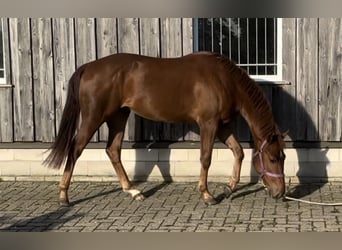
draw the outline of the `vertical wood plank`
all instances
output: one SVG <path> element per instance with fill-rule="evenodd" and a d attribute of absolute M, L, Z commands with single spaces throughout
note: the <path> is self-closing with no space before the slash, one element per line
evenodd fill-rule
<path fill-rule="evenodd" d="M 0 142 L 12 142 L 13 140 L 13 135 L 12 108 L 12 88 L 0 88 L 0 138 Z"/>
<path fill-rule="evenodd" d="M 100 58 L 113 54 L 117 53 L 118 49 L 117 44 L 117 34 L 116 36 L 117 30 L 117 23 L 115 18 L 96 18 L 96 26 L 97 30 L 96 34 L 97 44 L 97 52 L 98 58 Z"/>
<path fill-rule="evenodd" d="M 162 57 L 167 58 L 178 57 L 182 55 L 182 31 L 181 18 L 162 18 L 161 21 L 161 45 Z"/>
<path fill-rule="evenodd" d="M 118 48 L 119 52 L 139 54 L 139 18 L 118 18 L 118 42 L 119 40 Z M 124 140 L 137 141 L 141 139 L 141 118 L 132 112 L 129 116 L 125 131 Z"/>
<path fill-rule="evenodd" d="M 75 47 L 76 45 L 76 63 L 77 67 L 89 62 L 96 60 L 96 50 L 95 27 L 95 18 L 75 18 L 75 32 L 76 42 Z M 90 142 L 98 142 L 98 132 L 95 132 Z"/>
<path fill-rule="evenodd" d="M 319 124 L 320 140 L 325 141 L 342 141 L 342 31 L 341 18 L 324 18 L 319 20 L 319 67 L 320 71 L 319 76 Z"/>
<path fill-rule="evenodd" d="M 298 33 L 297 36 L 297 65 L 298 69 L 297 74 L 297 83 L 296 88 L 297 96 L 296 119 L 296 133 L 297 131 L 296 139 L 301 140 L 314 141 L 318 140 L 318 66 L 317 68 L 318 60 L 318 18 L 301 18 L 297 20 Z M 301 106 L 306 107 L 302 110 Z"/>
<path fill-rule="evenodd" d="M 296 129 L 295 125 L 296 99 L 296 18 L 285 18 L 283 20 L 282 49 L 283 61 L 282 70 L 283 80 L 290 82 L 290 85 L 285 85 L 277 86 L 273 87 L 272 96 L 272 104 L 274 116 L 279 128 L 283 132 L 289 129 L 289 134 L 292 140 L 296 140 L 295 133 Z"/>
<path fill-rule="evenodd" d="M 78 67 L 88 62 L 92 61 L 96 59 L 95 32 L 95 22 L 94 18 L 76 18 L 75 21 L 76 49 L 77 53 L 76 54 L 76 61 L 77 67 Z"/>
<path fill-rule="evenodd" d="M 160 51 L 160 29 L 159 20 L 161 19 L 155 18 L 140 18 L 140 48 L 141 54 L 154 57 L 160 57 L 161 52 Z M 157 122 L 145 119 L 142 118 L 141 124 L 142 128 L 142 141 L 156 141 L 161 139 L 160 134 L 163 126 L 161 122 Z"/>
<path fill-rule="evenodd" d="M 182 18 L 182 53 L 183 55 L 187 55 L 193 52 L 193 19 L 191 18 Z M 183 127 L 184 129 L 183 134 L 184 140 L 189 141 L 200 141 L 198 125 L 194 124 L 184 124 Z"/>
<path fill-rule="evenodd" d="M 182 56 L 182 29 L 181 18 L 161 18 L 161 56 L 165 58 L 169 58 Z M 163 136 L 162 140 L 173 141 L 180 141 L 184 139 L 183 136 L 184 132 L 183 124 L 177 124 L 163 123 Z"/>
<path fill-rule="evenodd" d="M 271 105 L 272 105 L 273 97 L 272 92 L 273 94 L 273 89 L 271 85 L 261 85 L 261 87 L 266 97 Z M 250 141 L 253 141 L 253 138 L 248 128 L 248 133 L 250 133 L 249 138 L 250 136 Z M 274 109 L 272 106 L 272 113 L 274 113 Z"/>
<path fill-rule="evenodd" d="M 52 42 L 51 18 L 33 18 L 31 22 L 33 62 L 33 73 L 34 95 L 34 107 L 35 129 L 35 141 L 52 142 L 54 138 L 55 131 L 54 120 L 54 84 L 53 73 Z"/>
<path fill-rule="evenodd" d="M 96 21 L 96 28 L 97 50 L 97 54 L 98 58 L 100 58 L 113 54 L 117 53 L 118 48 L 117 47 L 117 34 L 116 36 L 117 30 L 117 23 L 115 18 L 97 18 Z M 100 127 L 99 132 L 99 140 L 102 141 L 107 141 L 108 135 L 108 128 L 106 124 L 104 124 Z"/>
<path fill-rule="evenodd" d="M 12 94 L 12 88 L 0 88 L 0 142 L 13 142 L 13 129 Z M 3 38 L 4 60 L 5 70 L 6 84 L 12 84 L 11 78 L 10 69 L 10 61 L 9 52 L 10 50 L 8 26 L 8 18 L 2 18 L 3 22 Z"/>
<path fill-rule="evenodd" d="M 139 19 L 137 18 L 119 18 L 118 21 L 118 34 L 119 42 L 118 46 L 119 52 L 124 53 L 133 53 L 138 54 L 139 52 Z"/>
<path fill-rule="evenodd" d="M 10 30 L 10 37 L 12 65 L 12 82 L 15 86 L 13 93 L 14 111 L 14 141 L 34 141 L 33 102 L 32 70 L 31 52 L 30 19 L 28 18 L 11 18 L 9 22 Z"/>
<path fill-rule="evenodd" d="M 193 52 L 193 19 L 191 18 L 182 18 L 182 38 L 183 42 L 182 44 L 183 48 L 182 50 L 182 54 L 185 55 L 189 54 Z"/>
<path fill-rule="evenodd" d="M 9 18 L 2 18 L 3 20 L 3 46 L 5 58 L 4 62 L 5 70 L 6 84 L 12 84 L 11 71 L 10 45 L 9 25 Z"/>
<path fill-rule="evenodd" d="M 140 50 L 142 55 L 145 55 L 155 57 L 160 57 L 160 34 L 159 19 L 157 18 L 141 18 L 140 21 Z"/>
<path fill-rule="evenodd" d="M 54 52 L 55 90 L 55 120 L 56 132 L 58 132 L 63 110 L 67 97 L 68 83 L 71 76 L 75 70 L 75 66 L 76 64 L 75 59 L 74 26 L 74 22 L 73 18 L 57 18 L 53 20 L 53 44 Z"/>

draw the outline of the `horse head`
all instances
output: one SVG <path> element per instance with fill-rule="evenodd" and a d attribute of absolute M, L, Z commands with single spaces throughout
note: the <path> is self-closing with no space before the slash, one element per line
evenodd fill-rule
<path fill-rule="evenodd" d="M 287 134 L 287 132 L 283 133 L 276 131 L 276 132 L 267 137 L 264 141 L 260 141 L 257 146 L 257 149 L 254 155 L 253 160 L 254 166 L 259 175 L 268 191 L 269 191 L 273 198 L 277 199 L 283 196 L 285 192 L 285 183 L 284 166 L 285 154 L 283 150 L 284 148 L 284 142 L 283 140 Z"/>

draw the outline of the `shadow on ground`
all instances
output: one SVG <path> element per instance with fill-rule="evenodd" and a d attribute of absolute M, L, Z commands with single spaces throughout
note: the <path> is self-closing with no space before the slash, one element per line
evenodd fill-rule
<path fill-rule="evenodd" d="M 111 190 L 80 199 L 70 202 L 70 206 L 62 206 L 56 205 L 56 210 L 51 212 L 40 215 L 29 219 L 16 221 L 11 225 L 5 228 L 0 229 L 0 232 L 10 231 L 21 232 L 35 232 L 33 231 L 41 232 L 54 230 L 59 228 L 59 226 L 82 217 L 86 214 L 84 213 L 73 213 L 73 208 L 74 206 L 102 196 L 108 195 L 122 190 L 120 187 L 115 189 Z M 5 216 L 1 218 L 2 221 L 11 220 L 11 218 Z M 70 213 L 70 215 L 67 214 Z"/>

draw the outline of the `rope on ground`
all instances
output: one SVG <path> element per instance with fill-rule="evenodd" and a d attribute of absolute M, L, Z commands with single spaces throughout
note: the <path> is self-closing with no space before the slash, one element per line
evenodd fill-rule
<path fill-rule="evenodd" d="M 304 203 L 317 205 L 326 206 L 342 206 L 342 203 L 329 203 L 317 202 L 309 201 L 301 199 L 294 198 L 292 197 L 286 196 L 283 198 L 290 200 Z"/>
<path fill-rule="evenodd" d="M 316 205 L 325 206 L 342 206 L 342 202 L 336 203 L 330 203 L 318 202 L 310 201 L 302 199 L 292 197 L 285 195 L 284 197 L 285 199 L 299 202 L 304 203 Z M 291 179 L 289 179 L 288 186 L 288 190 L 287 192 L 291 191 L 290 190 L 291 183 Z"/>

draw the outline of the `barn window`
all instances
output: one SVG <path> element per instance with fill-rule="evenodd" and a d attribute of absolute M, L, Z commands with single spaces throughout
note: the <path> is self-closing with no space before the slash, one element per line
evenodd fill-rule
<path fill-rule="evenodd" d="M 194 51 L 211 51 L 218 52 L 225 55 L 247 71 L 252 77 L 258 81 L 282 81 L 282 49 L 281 45 L 282 25 L 282 20 L 277 18 L 196 18 L 194 21 Z"/>
<path fill-rule="evenodd" d="M 2 18 L 0 18 L 0 84 L 4 84 L 5 82 L 5 70 L 4 53 L 4 48 L 3 43 L 4 45 L 3 38 L 3 27 Z"/>

